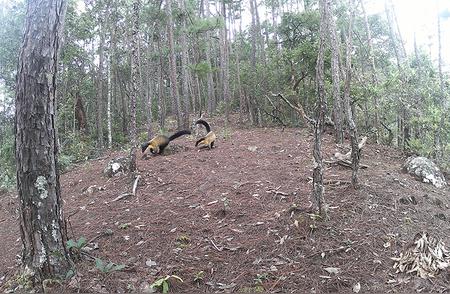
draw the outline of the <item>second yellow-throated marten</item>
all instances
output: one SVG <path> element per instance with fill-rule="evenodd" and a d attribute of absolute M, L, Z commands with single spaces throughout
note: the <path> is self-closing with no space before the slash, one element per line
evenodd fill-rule
<path fill-rule="evenodd" d="M 212 131 L 208 123 L 205 121 L 201 119 L 196 121 L 196 124 L 201 124 L 205 126 L 207 133 L 207 135 L 198 140 L 195 145 L 197 147 L 200 143 L 202 146 L 206 146 L 210 149 L 213 148 L 216 137 L 215 133 Z"/>
<path fill-rule="evenodd" d="M 148 142 L 141 144 L 141 149 L 145 156 L 146 155 L 148 151 L 153 154 L 162 154 L 164 150 L 168 145 L 171 141 L 181 136 L 191 134 L 191 130 L 182 130 L 175 133 L 169 137 L 162 135 L 158 135 L 156 136 Z"/>

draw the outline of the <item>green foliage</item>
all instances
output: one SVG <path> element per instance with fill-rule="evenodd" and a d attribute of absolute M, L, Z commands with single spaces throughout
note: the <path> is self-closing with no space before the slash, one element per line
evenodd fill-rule
<path fill-rule="evenodd" d="M 95 265 L 98 270 L 104 274 L 108 274 L 115 271 L 119 271 L 125 268 L 125 266 L 124 264 L 120 264 L 118 265 L 111 262 L 105 262 L 99 258 L 96 258 L 95 261 Z"/>
<path fill-rule="evenodd" d="M 179 276 L 175 275 L 167 275 L 166 277 L 158 279 L 149 286 L 152 288 L 157 288 L 163 293 L 168 293 L 169 289 L 169 281 L 170 279 L 174 279 L 180 281 L 182 284 L 183 282 L 183 281 Z"/>
<path fill-rule="evenodd" d="M 194 276 L 193 281 L 198 284 L 202 283 L 204 280 L 205 276 L 205 272 L 204 271 L 201 271 L 197 272 Z"/>
<path fill-rule="evenodd" d="M 78 240 L 70 239 L 67 242 L 67 248 L 71 253 L 73 259 L 81 260 L 81 249 L 87 245 L 87 242 L 85 238 L 84 237 L 80 237 Z"/>
<path fill-rule="evenodd" d="M 0 189 L 4 189 L 9 190 L 15 186 L 15 175 L 16 171 L 15 166 L 15 158 L 14 141 L 14 137 L 12 133 L 12 128 L 9 126 L 13 123 L 8 120 L 4 121 L 0 120 L 0 167 L 1 165 L 0 174 Z"/>
<path fill-rule="evenodd" d="M 87 243 L 85 237 L 81 237 L 76 241 L 72 239 L 69 239 L 67 242 L 67 249 L 72 250 L 76 250 L 80 251 Z"/>
<path fill-rule="evenodd" d="M 84 161 L 90 158 L 94 158 L 96 148 L 93 140 L 89 137 L 81 134 L 77 132 L 70 132 L 65 134 L 63 138 L 61 149 L 61 157 L 64 162 L 70 164 L 75 162 Z"/>
<path fill-rule="evenodd" d="M 4 82 L 8 89 L 14 89 L 15 85 L 15 75 L 17 64 L 18 55 L 19 55 L 22 38 L 22 31 L 26 12 L 25 1 L 15 0 L 5 1 L 1 2 L 0 17 L 0 41 L 1 39 L 0 48 L 0 81 Z"/>

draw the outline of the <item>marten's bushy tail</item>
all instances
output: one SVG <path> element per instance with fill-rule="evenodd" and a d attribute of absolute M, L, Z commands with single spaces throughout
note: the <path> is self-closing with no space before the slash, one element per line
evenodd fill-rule
<path fill-rule="evenodd" d="M 200 119 L 196 121 L 196 124 L 201 124 L 205 126 L 207 132 L 208 134 L 211 130 L 209 125 L 205 120 L 201 119 Z"/>
<path fill-rule="evenodd" d="M 180 131 L 179 131 L 175 133 L 169 137 L 169 142 L 179 137 L 184 135 L 188 135 L 192 133 L 191 132 L 190 130 L 182 130 Z"/>

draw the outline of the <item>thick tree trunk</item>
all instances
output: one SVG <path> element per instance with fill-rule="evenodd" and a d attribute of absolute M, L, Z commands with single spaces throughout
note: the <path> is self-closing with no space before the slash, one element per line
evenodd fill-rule
<path fill-rule="evenodd" d="M 132 7 L 132 21 L 131 44 L 131 82 L 130 105 L 131 122 L 130 131 L 131 142 L 130 161 L 130 170 L 133 174 L 136 169 L 136 156 L 137 138 L 136 115 L 136 106 L 137 96 L 139 93 L 139 83 L 140 79 L 139 70 L 138 47 L 139 41 L 139 14 L 141 5 L 140 0 L 134 0 Z"/>
<path fill-rule="evenodd" d="M 183 127 L 182 107 L 181 103 L 178 89 L 177 80 L 176 61 L 176 57 L 174 45 L 174 35 L 173 28 L 174 26 L 172 14 L 172 0 L 167 0 L 166 5 L 168 21 L 167 25 L 168 31 L 169 60 L 169 68 L 170 86 L 173 102 L 177 117 L 177 125 L 178 129 L 184 128 Z"/>
<path fill-rule="evenodd" d="M 56 123 L 56 73 L 58 66 L 57 56 L 61 40 L 67 1 L 61 0 L 43 0 L 41 1 L 28 1 L 23 43 L 19 57 L 16 88 L 15 122 L 17 178 L 17 187 L 20 200 L 20 229 L 22 241 L 22 266 L 34 274 L 35 282 L 39 283 L 46 279 L 64 277 L 71 267 L 71 260 L 66 246 L 67 236 L 65 221 L 63 214 L 57 163 L 58 151 Z"/>
<path fill-rule="evenodd" d="M 346 115 L 350 133 L 351 143 L 352 153 L 351 151 L 352 165 L 352 184 L 355 189 L 358 185 L 358 174 L 360 154 L 358 144 L 358 137 L 356 125 L 354 119 L 355 112 L 351 110 L 350 105 L 350 93 L 351 71 L 352 71 L 351 64 L 352 39 L 353 29 L 353 22 L 355 13 L 354 0 L 351 0 L 351 5 L 349 6 L 352 11 L 351 12 L 349 23 L 349 28 L 347 33 L 346 46 L 346 76 L 344 90 L 344 103 Z"/>
<path fill-rule="evenodd" d="M 317 88 L 317 95 L 318 99 L 316 105 L 314 131 L 314 140 L 313 155 L 314 159 L 313 178 L 313 200 L 320 215 L 325 218 L 327 217 L 327 211 L 324 196 L 323 171 L 323 159 L 321 149 L 321 144 L 326 106 L 325 89 L 324 62 L 325 41 L 326 25 L 327 19 L 326 21 L 325 0 L 319 0 L 320 14 L 321 16 L 319 34 L 320 41 L 319 42 L 319 49 L 316 68 Z"/>

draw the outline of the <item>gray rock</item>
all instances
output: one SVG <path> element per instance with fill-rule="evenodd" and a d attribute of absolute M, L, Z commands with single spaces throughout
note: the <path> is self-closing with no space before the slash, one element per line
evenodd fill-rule
<path fill-rule="evenodd" d="M 426 183 L 432 183 L 436 188 L 441 188 L 447 185 L 446 181 L 442 173 L 434 162 L 427 158 L 423 157 L 409 157 L 406 161 L 404 168 L 408 173 L 418 178 L 422 181 Z"/>
<path fill-rule="evenodd" d="M 104 174 L 108 176 L 108 177 L 112 177 L 117 174 L 122 173 L 126 173 L 128 170 L 129 165 L 130 161 L 128 157 L 119 157 L 109 161 L 107 165 L 104 170 Z"/>

